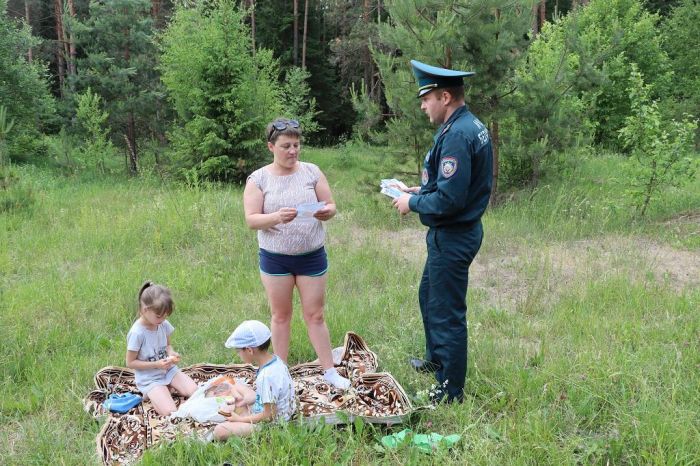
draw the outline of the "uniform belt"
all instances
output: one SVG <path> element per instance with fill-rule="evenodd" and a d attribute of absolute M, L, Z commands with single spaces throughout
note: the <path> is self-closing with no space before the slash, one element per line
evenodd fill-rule
<path fill-rule="evenodd" d="M 479 219 L 472 222 L 460 224 L 447 225 L 439 226 L 433 226 L 429 228 L 431 229 L 449 231 L 453 232 L 468 231 L 479 225 L 482 221 Z"/>

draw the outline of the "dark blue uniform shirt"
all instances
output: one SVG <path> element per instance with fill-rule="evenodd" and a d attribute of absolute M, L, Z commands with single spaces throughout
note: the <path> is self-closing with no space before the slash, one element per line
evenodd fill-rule
<path fill-rule="evenodd" d="M 423 224 L 430 227 L 467 228 L 477 223 L 488 205 L 492 186 L 493 169 L 492 164 L 492 148 L 488 130 L 466 107 L 462 106 L 454 112 L 438 130 L 434 138 L 434 145 L 426 156 L 422 173 L 421 188 L 419 194 L 412 196 L 409 201 L 409 208 L 418 213 Z"/>

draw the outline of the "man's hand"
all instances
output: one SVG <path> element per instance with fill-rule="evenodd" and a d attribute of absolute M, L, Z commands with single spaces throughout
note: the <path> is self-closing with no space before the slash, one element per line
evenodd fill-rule
<path fill-rule="evenodd" d="M 408 187 L 404 189 L 401 190 L 408 193 L 418 194 L 421 188 L 420 186 L 416 186 L 414 187 Z"/>
<path fill-rule="evenodd" d="M 401 214 L 401 215 L 405 215 L 410 212 L 409 203 L 409 199 L 411 198 L 412 194 L 404 194 L 399 197 L 393 200 L 393 204 Z"/>

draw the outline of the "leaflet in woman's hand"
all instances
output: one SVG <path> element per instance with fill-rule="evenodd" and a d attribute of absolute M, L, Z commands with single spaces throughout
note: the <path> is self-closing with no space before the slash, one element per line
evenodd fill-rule
<path fill-rule="evenodd" d="M 296 206 L 297 211 L 297 215 L 293 221 L 305 222 L 309 222 L 316 221 L 314 214 L 319 210 L 325 207 L 326 201 L 321 201 L 319 202 L 315 202 L 303 203 Z"/>

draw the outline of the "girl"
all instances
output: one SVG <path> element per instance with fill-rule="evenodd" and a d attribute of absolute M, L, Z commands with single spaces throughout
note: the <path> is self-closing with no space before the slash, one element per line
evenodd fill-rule
<path fill-rule="evenodd" d="M 145 399 L 150 399 L 155 410 L 162 416 L 167 416 L 177 409 L 168 387 L 172 387 L 185 397 L 190 397 L 197 388 L 197 384 L 188 376 L 180 371 L 176 365 L 180 360 L 180 355 L 174 351 L 170 343 L 170 335 L 175 329 L 166 319 L 172 312 L 174 306 L 169 288 L 149 282 L 144 283 L 139 292 L 139 318 L 135 321 L 127 335 L 126 365 L 135 371 L 135 382 Z"/>

